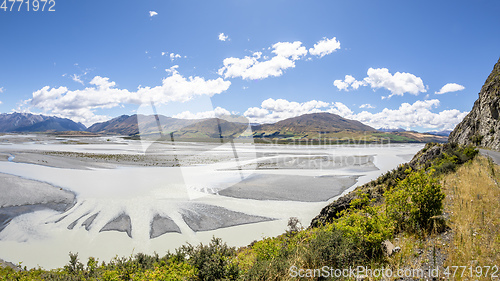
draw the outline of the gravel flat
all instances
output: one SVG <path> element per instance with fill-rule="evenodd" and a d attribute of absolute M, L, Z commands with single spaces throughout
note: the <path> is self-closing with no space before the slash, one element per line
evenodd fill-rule
<path fill-rule="evenodd" d="M 305 202 L 315 202 L 328 201 L 329 199 L 339 195 L 346 189 L 356 183 L 358 176 L 325 176 L 315 177 L 291 175 L 275 175 L 255 174 L 241 182 L 219 192 L 219 195 L 237 198 L 247 199 L 264 200 L 296 201 Z"/>

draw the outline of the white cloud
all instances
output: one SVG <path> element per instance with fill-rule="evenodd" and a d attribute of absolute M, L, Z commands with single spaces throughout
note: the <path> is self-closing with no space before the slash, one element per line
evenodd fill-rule
<path fill-rule="evenodd" d="M 335 80 L 333 84 L 340 90 L 342 90 L 349 91 L 349 87 L 350 87 L 355 90 L 359 88 L 361 86 L 365 86 L 367 85 L 365 81 L 357 81 L 354 77 L 350 75 L 346 75 L 344 80 Z"/>
<path fill-rule="evenodd" d="M 276 77 L 282 75 L 284 70 L 295 67 L 295 61 L 306 54 L 307 52 L 305 48 L 301 46 L 302 42 L 296 41 L 292 43 L 288 42 L 278 42 L 272 46 L 275 56 L 267 60 L 260 60 L 262 56 L 262 52 L 256 52 L 251 56 L 245 56 L 243 59 L 231 57 L 223 60 L 224 67 L 219 69 L 218 73 L 226 78 L 233 78 L 240 77 L 243 79 L 263 79 L 272 76 Z"/>
<path fill-rule="evenodd" d="M 76 74 L 74 74 L 69 77 L 74 81 L 83 85 L 84 85 L 84 83 L 81 79 L 81 76 Z"/>
<path fill-rule="evenodd" d="M 340 116 L 348 118 L 353 116 L 354 114 L 352 110 L 341 102 L 333 102 L 332 105 L 327 111 L 328 112 L 339 115 Z"/>
<path fill-rule="evenodd" d="M 152 17 L 157 15 L 159 14 L 155 11 L 149 11 L 149 16 Z"/>
<path fill-rule="evenodd" d="M 275 100 L 271 98 L 262 101 L 261 107 L 268 110 L 279 112 L 295 112 L 299 113 L 304 112 L 308 112 L 313 109 L 324 107 L 328 106 L 328 103 L 320 101 L 312 100 L 304 103 L 292 102 L 282 99 Z"/>
<path fill-rule="evenodd" d="M 273 45 L 273 49 L 275 49 L 271 52 L 277 55 L 277 56 L 281 56 L 286 58 L 290 58 L 294 61 L 307 54 L 307 50 L 305 47 L 301 46 L 303 44 L 299 41 L 294 41 L 293 43 L 287 42 L 279 42 Z"/>
<path fill-rule="evenodd" d="M 461 112 L 455 109 L 450 110 L 446 110 L 436 113 L 431 112 L 431 108 L 439 106 L 439 100 L 433 99 L 434 100 L 417 101 L 412 104 L 404 103 L 396 110 L 385 109 L 381 112 L 374 114 L 367 114 L 364 112 L 358 114 L 357 119 L 362 122 L 364 121 L 375 127 L 408 128 L 420 127 L 434 129 L 446 130 L 453 129 L 466 116 L 467 112 Z"/>
<path fill-rule="evenodd" d="M 185 111 L 176 115 L 172 116 L 173 118 L 186 119 L 202 119 L 218 117 L 230 115 L 232 114 L 229 111 L 225 109 L 220 107 L 216 107 L 214 110 L 201 112 L 193 113 L 189 111 Z"/>
<path fill-rule="evenodd" d="M 218 36 L 218 40 L 223 41 L 230 40 L 228 35 L 223 34 L 225 33 L 220 33 Z"/>
<path fill-rule="evenodd" d="M 393 95 L 397 95 L 402 96 L 406 93 L 417 95 L 421 92 L 427 92 L 426 88 L 423 83 L 422 79 L 412 74 L 403 72 L 396 72 L 393 76 L 387 68 L 381 68 L 375 69 L 370 67 L 367 72 L 368 76 L 363 80 L 367 83 L 374 89 L 380 88 L 384 88 L 390 91 L 391 93 L 388 97 L 392 97 Z"/>
<path fill-rule="evenodd" d="M 436 113 L 431 110 L 440 106 L 440 101 L 436 99 L 432 100 L 417 101 L 412 104 L 406 103 L 402 103 L 398 109 L 389 109 L 385 108 L 381 111 L 376 113 L 372 113 L 365 111 L 355 114 L 338 114 L 344 117 L 356 120 L 375 128 L 404 128 L 409 129 L 414 128 L 437 129 L 444 130 L 453 129 L 466 116 L 468 112 L 461 112 L 455 109 L 449 110 L 444 110 Z"/>
<path fill-rule="evenodd" d="M 164 70 L 168 73 L 174 73 L 174 72 L 178 70 L 175 70 L 179 68 L 179 65 L 174 65 L 168 69 L 166 69 Z"/>
<path fill-rule="evenodd" d="M 2 104 L 2 101 L 0 101 L 0 104 Z"/>
<path fill-rule="evenodd" d="M 338 49 L 340 49 L 340 42 L 336 40 L 336 37 L 334 37 L 330 39 L 324 38 L 315 44 L 314 44 L 313 48 L 309 48 L 309 52 L 311 55 L 315 55 L 321 57 L 332 53 Z"/>
<path fill-rule="evenodd" d="M 3 93 L 5 89 L 3 88 L 5 87 L 0 87 L 0 93 Z"/>
<path fill-rule="evenodd" d="M 272 76 L 276 77 L 283 75 L 283 70 L 295 67 L 294 61 L 281 56 L 276 56 L 269 60 L 265 61 L 259 61 L 262 54 L 261 52 L 255 52 L 252 57 L 246 56 L 242 59 L 232 57 L 224 59 L 223 64 L 225 66 L 218 70 L 218 74 L 227 78 L 233 78 L 240 77 L 243 79 L 263 79 Z"/>
<path fill-rule="evenodd" d="M 246 110 L 243 115 L 247 117 L 257 119 L 265 117 L 270 112 L 266 109 L 255 107 L 251 107 Z"/>
<path fill-rule="evenodd" d="M 166 55 L 166 52 L 161 52 L 162 57 L 163 56 Z"/>
<path fill-rule="evenodd" d="M 37 91 L 33 92 L 33 98 L 28 100 L 24 101 L 24 105 L 41 110 L 46 114 L 49 114 L 72 119 L 75 121 L 89 125 L 97 121 L 101 121 L 108 117 L 95 115 L 94 111 L 98 109 L 114 108 L 126 104 L 140 104 L 144 103 L 148 104 L 152 102 L 160 105 L 171 102 L 185 102 L 197 96 L 205 95 L 210 97 L 216 94 L 226 91 L 229 87 L 231 83 L 220 78 L 209 80 L 199 77 L 190 77 L 186 78 L 178 73 L 175 67 L 170 68 L 170 76 L 163 79 L 161 86 L 151 87 L 139 87 L 135 92 L 124 89 L 115 88 L 116 83 L 105 77 L 96 76 L 89 82 L 93 87 L 88 87 L 82 90 L 70 90 L 65 87 L 53 88 L 46 86 Z"/>
<path fill-rule="evenodd" d="M 180 54 L 170 53 L 169 58 L 170 56 L 171 61 L 173 61 L 178 58 L 181 58 L 182 56 Z"/>
<path fill-rule="evenodd" d="M 361 81 L 356 80 L 352 75 L 346 75 L 344 80 L 335 80 L 333 84 L 340 90 L 348 91 L 350 86 L 351 89 L 357 89 L 361 86 L 369 86 L 373 89 L 383 88 L 390 91 L 392 93 L 386 97 L 383 96 L 382 99 L 389 98 L 395 95 L 403 96 L 406 92 L 417 96 L 419 93 L 428 92 L 421 78 L 409 73 L 396 72 L 393 76 L 387 68 L 369 68 L 367 72 L 367 76 Z"/>
<path fill-rule="evenodd" d="M 347 106 L 340 102 L 327 103 L 327 102 L 313 100 L 308 102 L 301 103 L 293 102 L 281 99 L 276 100 L 272 99 L 268 99 L 262 102 L 261 107 L 251 107 L 243 114 L 254 123 L 273 123 L 288 118 L 299 116 L 305 114 L 319 112 L 328 112 L 339 115 L 345 118 L 359 121 L 375 128 L 423 128 L 428 130 L 433 129 L 445 130 L 452 129 L 465 117 L 468 112 L 461 112 L 455 109 L 437 112 L 433 112 L 440 104 L 439 100 L 435 99 L 431 100 L 417 101 L 412 104 L 407 103 L 403 103 L 396 109 L 392 109 L 384 108 L 381 112 L 372 113 L 365 111 L 359 113 L 355 113 Z M 364 108 L 370 108 L 371 105 L 366 104 Z"/>
<path fill-rule="evenodd" d="M 363 105 L 359 106 L 359 108 L 367 108 L 372 109 L 376 107 L 370 104 L 361 104 Z"/>
<path fill-rule="evenodd" d="M 447 84 L 443 86 L 440 90 L 440 91 L 434 93 L 437 94 L 444 94 L 444 93 L 460 91 L 465 89 L 465 87 L 461 85 L 454 83 L 447 83 Z"/>
<path fill-rule="evenodd" d="M 305 58 L 310 59 L 305 57 L 308 53 L 306 47 L 302 46 L 302 42 L 298 41 L 292 42 L 278 42 L 271 46 L 271 53 L 275 55 L 270 58 L 261 52 L 255 52 L 250 56 L 246 56 L 243 58 L 230 57 L 223 60 L 223 67 L 218 70 L 218 74 L 227 78 L 235 78 L 240 77 L 247 80 L 281 76 L 286 69 L 295 68 L 295 61 Z M 314 45 L 315 46 L 308 51 L 312 54 L 322 57 L 340 48 L 340 44 L 335 37 L 331 39 L 325 38 Z M 261 50 L 266 50 L 266 47 Z"/>

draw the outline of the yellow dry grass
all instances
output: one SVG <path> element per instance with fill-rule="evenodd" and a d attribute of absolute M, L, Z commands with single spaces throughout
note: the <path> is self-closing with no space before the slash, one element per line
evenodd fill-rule
<path fill-rule="evenodd" d="M 483 157 L 477 157 L 475 160 L 462 166 L 454 173 L 448 175 L 443 178 L 443 189 L 446 195 L 445 202 L 445 211 L 450 214 L 450 227 L 452 228 L 453 238 L 448 248 L 448 255 L 445 265 L 450 267 L 451 273 L 455 272 L 453 266 L 466 266 L 465 271 L 461 277 L 463 269 L 459 267 L 454 277 L 450 276 L 451 280 L 492 280 L 491 274 L 496 268 L 489 269 L 490 276 L 484 276 L 489 266 L 498 268 L 496 275 L 500 277 L 500 227 L 500 167 Z"/>

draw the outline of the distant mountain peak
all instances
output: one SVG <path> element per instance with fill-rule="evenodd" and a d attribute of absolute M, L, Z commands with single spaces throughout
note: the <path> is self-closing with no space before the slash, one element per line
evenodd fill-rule
<path fill-rule="evenodd" d="M 367 132 L 376 132 L 375 129 L 360 122 L 355 120 L 350 120 L 335 114 L 326 112 L 322 112 L 318 113 L 314 113 L 306 114 L 282 120 L 272 124 L 264 124 L 256 126 L 253 126 L 254 134 L 261 135 L 263 136 L 272 134 L 274 136 L 301 135 L 313 137 L 346 131 Z"/>
<path fill-rule="evenodd" d="M 69 119 L 50 116 L 39 115 L 30 113 L 21 113 L 15 112 L 13 113 L 5 113 L 0 115 L 0 132 L 45 132 L 49 131 L 53 132 L 64 131 L 85 131 L 86 127 L 82 123 L 77 123 Z"/>

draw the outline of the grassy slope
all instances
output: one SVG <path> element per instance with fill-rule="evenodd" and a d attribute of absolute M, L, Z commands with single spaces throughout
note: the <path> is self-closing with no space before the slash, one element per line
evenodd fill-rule
<path fill-rule="evenodd" d="M 500 266 L 500 168 L 482 156 L 474 161 L 460 168 L 455 174 L 451 174 L 445 177 L 443 187 L 448 195 L 445 202 L 450 214 L 450 225 L 454 234 L 452 242 L 448 248 L 448 258 L 445 265 L 451 266 L 455 265 L 462 266 Z M 496 275 L 500 276 L 500 269 Z M 459 272 L 455 277 L 458 279 Z"/>
<path fill-rule="evenodd" d="M 407 268 L 428 270 L 429 267 L 434 268 L 439 267 L 440 276 L 452 280 L 492 280 L 491 273 L 495 270 L 490 270 L 489 275 L 485 277 L 487 266 L 495 266 L 500 267 L 500 211 L 500 167 L 482 156 L 478 156 L 472 161 L 465 164 L 452 173 L 447 174 L 440 177 L 442 189 L 446 196 L 444 202 L 444 213 L 448 228 L 444 233 L 430 233 L 422 237 L 413 234 L 403 233 L 397 234 L 393 240 L 394 244 L 402 248 L 401 252 L 389 258 L 388 262 L 392 268 Z M 456 272 L 453 266 L 467 266 L 462 276 L 462 268 L 458 268 Z M 445 274 L 445 269 L 449 268 L 449 275 Z M 472 265 L 472 279 L 470 270 Z M 500 269 L 496 274 L 500 276 Z"/>

